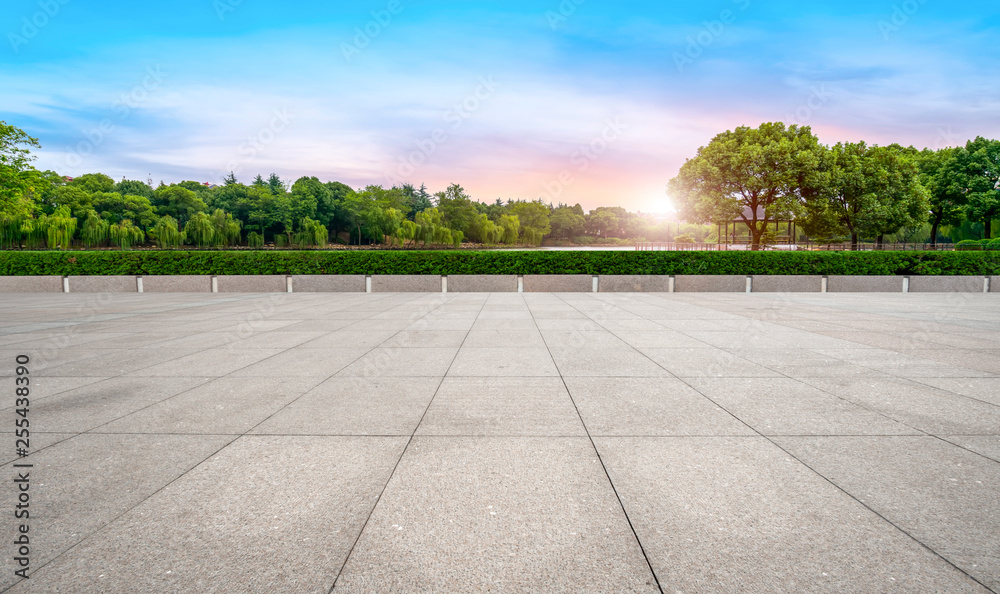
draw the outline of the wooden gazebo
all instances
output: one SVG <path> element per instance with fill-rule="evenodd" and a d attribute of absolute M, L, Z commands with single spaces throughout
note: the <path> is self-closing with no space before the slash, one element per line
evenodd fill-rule
<path fill-rule="evenodd" d="M 773 225 L 778 234 L 775 240 L 777 244 L 793 245 L 796 243 L 797 229 L 796 222 L 792 219 L 783 220 L 779 219 L 768 222 Z M 727 245 L 736 244 L 737 231 L 741 228 L 748 228 L 742 217 L 729 221 L 718 222 L 718 243 Z M 753 216 L 750 207 L 744 207 L 743 212 L 744 217 L 752 220 Z M 757 207 L 757 220 L 763 220 L 765 216 L 763 207 Z M 781 228 L 784 224 L 786 233 L 781 235 Z M 732 233 L 729 232 L 732 225 Z"/>

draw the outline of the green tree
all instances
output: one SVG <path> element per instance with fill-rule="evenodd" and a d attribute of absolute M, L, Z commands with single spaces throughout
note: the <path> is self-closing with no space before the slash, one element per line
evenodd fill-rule
<path fill-rule="evenodd" d="M 776 220 L 790 218 L 801 212 L 803 203 L 811 197 L 821 179 L 816 178 L 824 149 L 809 127 L 786 126 L 782 123 L 766 123 L 755 129 L 742 127 L 718 135 L 682 166 L 678 176 L 669 181 L 668 191 L 684 218 L 692 222 L 710 223 L 739 220 L 746 225 L 750 233 L 754 251 L 761 248 L 762 239 Z"/>
<path fill-rule="evenodd" d="M 97 173 L 88 173 L 75 178 L 68 184 L 77 187 L 88 193 L 107 193 L 115 191 L 115 183 L 113 179 L 105 174 Z"/>
<path fill-rule="evenodd" d="M 550 208 L 540 200 L 530 202 L 524 201 L 516 202 L 509 206 L 509 212 L 518 218 L 522 233 L 527 243 L 531 245 L 540 245 L 542 237 L 551 233 L 550 216 Z"/>
<path fill-rule="evenodd" d="M 962 189 L 967 199 L 966 214 L 970 220 L 980 222 L 984 225 L 984 237 L 988 239 L 992 238 L 992 221 L 1000 216 L 1000 140 L 990 140 L 978 136 L 976 139 L 968 142 L 965 148 L 957 153 L 954 171 L 956 185 Z"/>
<path fill-rule="evenodd" d="M 964 216 L 964 209 L 967 203 L 967 197 L 962 183 L 956 169 L 957 155 L 962 149 L 956 148 L 947 148 L 935 151 L 926 149 L 920 153 L 918 160 L 921 182 L 928 192 L 930 205 L 930 220 L 931 224 L 930 243 L 936 246 L 939 229 L 942 225 L 951 226 L 960 224 Z"/>
<path fill-rule="evenodd" d="M 620 236 L 620 231 L 622 227 L 622 222 L 620 218 L 620 210 L 625 210 L 618 208 L 600 207 L 591 211 L 585 221 L 585 228 L 589 234 L 599 237 L 613 237 Z"/>
<path fill-rule="evenodd" d="M 517 215 L 502 215 L 498 221 L 498 225 L 501 230 L 501 235 L 500 242 L 506 244 L 511 245 L 516 244 L 520 235 L 520 222 Z"/>
<path fill-rule="evenodd" d="M 216 209 L 211 216 L 212 224 L 214 228 L 213 245 L 217 247 L 228 247 L 238 245 L 241 237 L 241 222 L 233 218 L 232 214 L 224 212 L 222 209 Z"/>
<path fill-rule="evenodd" d="M 110 225 L 107 221 L 101 218 L 96 211 L 91 210 L 87 214 L 85 221 L 80 231 L 81 238 L 84 246 L 88 248 L 99 247 L 108 241 Z"/>
<path fill-rule="evenodd" d="M 153 198 L 154 192 L 152 188 L 144 182 L 136 180 L 123 180 L 115 184 L 113 191 L 122 195 L 135 195 L 144 197 L 149 199 Z"/>
<path fill-rule="evenodd" d="M 808 205 L 810 215 L 804 225 L 805 232 L 817 237 L 845 234 L 851 237 L 852 249 L 857 249 L 859 238 L 863 235 L 877 238 L 880 243 L 884 235 L 894 233 L 906 226 L 921 224 L 925 221 L 930 207 L 926 191 L 920 183 L 919 170 L 914 159 L 901 146 L 891 145 L 886 147 L 870 146 L 863 142 L 855 143 L 840 143 L 830 149 L 823 159 L 823 187 Z"/>
<path fill-rule="evenodd" d="M 170 249 L 178 247 L 185 241 L 186 233 L 179 231 L 178 221 L 171 216 L 167 215 L 160 218 L 160 219 L 150 233 L 154 239 L 157 246 L 161 249 Z"/>
<path fill-rule="evenodd" d="M 293 220 L 301 220 L 307 218 L 318 219 L 321 224 L 329 222 L 329 214 L 324 217 L 320 215 L 320 204 L 330 203 L 331 198 L 329 189 L 315 177 L 300 177 L 291 187 L 291 204 Z"/>
<path fill-rule="evenodd" d="M 77 227 L 77 219 L 70 216 L 70 208 L 63 206 L 51 215 L 43 215 L 39 222 L 41 227 L 45 229 L 48 249 L 68 249 Z"/>
<path fill-rule="evenodd" d="M 198 212 L 191 216 L 184 228 L 184 233 L 186 238 L 194 242 L 197 247 L 208 247 L 214 245 L 216 231 L 215 226 L 210 216 L 203 212 Z"/>
<path fill-rule="evenodd" d="M 402 209 L 405 205 L 405 198 L 399 188 L 385 189 L 380 186 L 369 185 L 364 190 L 350 194 L 345 201 L 345 208 L 352 226 L 357 230 L 359 245 L 363 238 L 367 237 L 381 243 L 385 241 L 387 236 L 395 236 L 404 217 Z"/>
<path fill-rule="evenodd" d="M 178 225 L 183 226 L 190 217 L 198 212 L 207 212 L 208 208 L 207 204 L 193 191 L 177 185 L 159 187 L 153 194 L 151 201 L 158 215 L 163 216 L 170 216 L 178 220 Z"/>
<path fill-rule="evenodd" d="M 273 194 L 277 196 L 287 192 L 286 184 L 284 183 L 276 173 L 271 173 L 267 181 L 267 184 Z"/>
<path fill-rule="evenodd" d="M 453 183 L 445 191 L 436 193 L 437 203 L 437 209 L 442 213 L 445 225 L 450 228 L 462 231 L 464 235 L 469 233 L 479 214 L 470 197 L 461 185 Z"/>
<path fill-rule="evenodd" d="M 29 136 L 22 130 L 0 120 L 0 219 L 6 219 L 12 227 L 14 220 L 32 216 L 35 210 L 34 197 L 40 186 L 49 183 L 30 165 L 35 158 L 30 152 L 30 148 L 41 148 L 37 139 Z"/>
<path fill-rule="evenodd" d="M 355 193 L 349 186 L 340 182 L 326 182 L 325 187 L 329 190 L 328 201 L 320 200 L 317 205 L 317 217 L 319 221 L 324 222 L 335 235 L 350 228 L 349 215 L 346 209 L 346 201 L 349 196 Z"/>
<path fill-rule="evenodd" d="M 404 184 L 399 188 L 406 199 L 409 209 L 406 215 L 408 219 L 412 221 L 417 213 L 434 206 L 430 195 L 427 191 L 426 185 L 422 184 L 419 189 L 415 188 L 412 184 Z"/>
<path fill-rule="evenodd" d="M 111 242 L 118 246 L 123 250 L 129 249 L 133 246 L 143 243 L 145 239 L 145 232 L 140 228 L 135 226 L 131 220 L 125 219 L 118 223 L 111 225 L 109 229 L 109 235 Z"/>
<path fill-rule="evenodd" d="M 158 217 L 150 200 L 140 196 L 129 195 L 125 196 L 112 192 L 91 194 L 93 209 L 97 211 L 107 220 L 117 222 L 129 220 L 131 224 L 136 224 L 143 229 L 148 229 L 155 225 Z"/>

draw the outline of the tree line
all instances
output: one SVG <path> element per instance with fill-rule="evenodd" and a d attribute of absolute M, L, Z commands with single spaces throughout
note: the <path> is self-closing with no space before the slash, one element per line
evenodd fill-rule
<path fill-rule="evenodd" d="M 457 246 L 466 241 L 486 245 L 540 245 L 544 238 L 582 243 L 608 242 L 646 236 L 665 241 L 678 237 L 692 241 L 707 239 L 708 227 L 669 225 L 619 207 L 601 207 L 586 213 L 580 205 L 547 204 L 540 200 L 496 200 L 491 203 L 475 201 L 460 184 L 432 194 L 422 185 L 405 184 L 387 189 L 374 184 L 356 190 L 341 182 L 324 182 L 314 177 L 301 177 L 290 184 L 273 173 L 267 179 L 260 175 L 246 185 L 231 174 L 217 187 L 189 180 L 154 188 L 146 182 L 123 179 L 117 182 L 105 174 L 92 173 L 69 179 L 51 171 L 39 171 L 31 166 L 30 148 L 38 148 L 38 141 L 17 128 L 0 122 L 0 244 L 4 247 L 55 248 L 116 246 L 124 249 L 148 243 L 167 249 L 187 244 L 199 247 L 319 246 L 334 242 L 357 244 L 389 244 L 402 247 Z"/>
<path fill-rule="evenodd" d="M 864 239 L 880 244 L 888 237 L 928 228 L 929 243 L 936 244 L 943 226 L 981 227 L 983 239 L 992 238 L 994 220 L 1000 218 L 1000 141 L 979 137 L 960 147 L 930 150 L 892 144 L 885 146 L 869 145 L 864 142 L 823 145 L 808 127 L 778 123 L 766 123 L 757 128 L 742 127 L 718 135 L 683 165 L 678 175 L 668 183 L 668 192 L 686 220 L 708 223 L 731 221 L 744 224 L 756 250 L 774 237 L 778 221 L 795 220 L 804 233 L 816 241 L 839 242 L 849 240 L 854 248 Z"/>
<path fill-rule="evenodd" d="M 710 242 L 718 240 L 714 224 L 735 220 L 745 224 L 747 240 L 759 249 L 775 239 L 777 221 L 795 219 L 802 231 L 815 241 L 879 241 L 926 236 L 934 244 L 945 228 L 952 240 L 992 236 L 991 221 L 1000 215 L 1000 141 L 978 138 L 963 147 L 931 151 L 893 145 L 882 147 L 862 143 L 820 144 L 809 128 L 776 123 L 721 133 L 688 161 L 668 186 L 668 193 L 687 224 L 669 223 L 619 207 L 600 207 L 586 213 L 580 205 L 548 204 L 540 200 L 476 201 L 458 183 L 431 194 L 424 185 L 405 184 L 387 189 L 376 185 L 355 189 L 343 183 L 304 176 L 290 183 L 273 174 L 243 184 L 231 173 L 218 187 L 190 181 L 152 187 L 149 183 L 93 173 L 71 179 L 32 167 L 31 148 L 39 148 L 38 141 L 17 128 L 0 121 L 0 247 L 56 248 L 155 245 L 165 249 L 188 245 L 201 247 L 324 246 L 329 243 L 382 244 L 404 247 L 457 246 L 464 242 L 486 245 L 539 245 L 544 240 L 579 244 L 645 241 Z"/>

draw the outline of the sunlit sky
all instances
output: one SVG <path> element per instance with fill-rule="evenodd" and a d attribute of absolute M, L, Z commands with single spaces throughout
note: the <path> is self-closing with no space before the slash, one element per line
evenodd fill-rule
<path fill-rule="evenodd" d="M 978 135 L 1000 138 L 1000 3 L 910 1 L 813 3 L 722 0 L 697 3 L 592 0 L 476 2 L 419 1 L 275 2 L 260 0 L 176 0 L 166 3 L 13 0 L 5 3 L 0 22 L 0 118 L 41 140 L 36 166 L 69 175 L 100 171 L 116 178 L 216 182 L 232 169 L 243 182 L 273 171 L 289 181 L 306 174 L 359 186 L 408 182 L 436 191 L 458 182 L 477 200 L 520 198 L 658 212 L 669 210 L 665 187 L 683 163 L 720 131 L 775 120 L 810 125 L 823 142 L 865 141 L 932 147 L 960 144 Z"/>

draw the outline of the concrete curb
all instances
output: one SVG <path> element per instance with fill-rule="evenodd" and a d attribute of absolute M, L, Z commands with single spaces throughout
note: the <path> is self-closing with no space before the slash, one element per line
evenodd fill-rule
<path fill-rule="evenodd" d="M 69 289 L 65 292 L 80 293 L 138 293 L 138 287 L 137 276 L 69 276 L 63 287 Z"/>
<path fill-rule="evenodd" d="M 523 292 L 594 292 L 593 275 L 523 275 Z"/>
<path fill-rule="evenodd" d="M 985 286 L 985 277 L 981 276 L 910 276 L 909 281 L 909 293 L 928 292 L 935 293 L 948 292 L 971 293 L 983 293 Z"/>
<path fill-rule="evenodd" d="M 828 277 L 827 291 L 840 293 L 851 292 L 902 293 L 904 286 L 904 277 L 900 276 L 856 276 L 838 275 Z"/>
<path fill-rule="evenodd" d="M 295 292 L 314 293 L 333 292 L 354 293 L 377 292 L 600 292 L 604 293 L 625 292 L 694 292 L 767 293 L 771 292 L 896 293 L 919 292 L 1000 293 L 1000 276 L 870 276 L 740 275 L 522 275 L 292 275 L 154 275 L 148 276 L 0 276 L 0 293 L 52 293 L 63 292 L 86 293 L 200 293 L 211 292 L 274 293 Z"/>
<path fill-rule="evenodd" d="M 215 278 L 217 282 L 217 292 L 224 293 L 287 293 L 287 282 L 285 276 L 271 275 L 220 275 Z"/>
<path fill-rule="evenodd" d="M 59 293 L 63 292 L 63 278 L 60 276 L 0 276 L 0 293 Z"/>
<path fill-rule="evenodd" d="M 204 293 L 211 292 L 211 277 L 199 275 L 170 275 L 158 276 L 142 276 L 142 292 L 147 293 Z"/>
<path fill-rule="evenodd" d="M 303 293 L 308 292 L 343 292 L 364 293 L 366 286 L 365 275 L 291 275 L 293 292 Z"/>
<path fill-rule="evenodd" d="M 599 280 L 599 292 L 671 292 L 671 276 L 663 275 L 600 275 Z"/>
<path fill-rule="evenodd" d="M 380 292 L 442 292 L 443 283 L 440 275 L 371 275 L 371 292 L 375 293 Z"/>
<path fill-rule="evenodd" d="M 791 275 L 752 275 L 752 292 L 758 293 L 773 292 L 822 292 L 823 284 L 823 276 Z"/>
<path fill-rule="evenodd" d="M 674 292 L 747 292 L 747 276 L 743 275 L 676 275 Z"/>
<path fill-rule="evenodd" d="M 518 284 L 516 275 L 449 275 L 447 278 L 447 288 L 448 292 L 517 292 Z"/>

